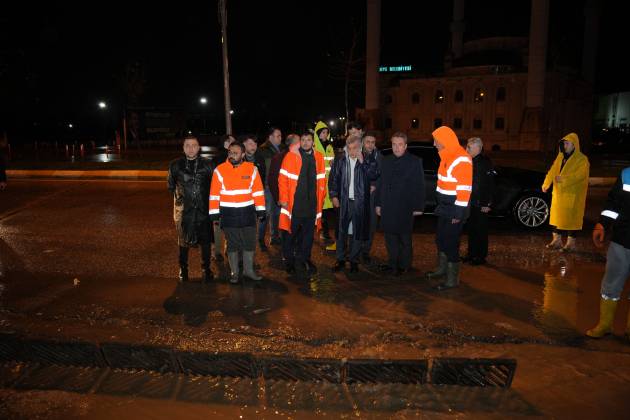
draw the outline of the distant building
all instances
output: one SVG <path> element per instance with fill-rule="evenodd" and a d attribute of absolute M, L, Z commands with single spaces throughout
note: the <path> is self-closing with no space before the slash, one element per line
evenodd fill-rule
<path fill-rule="evenodd" d="M 462 140 L 474 136 L 481 137 L 487 146 L 509 150 L 550 150 L 556 147 L 557 141 L 570 131 L 578 133 L 586 149 L 590 141 L 593 111 L 592 77 L 594 72 L 597 20 L 598 7 L 588 0 L 585 7 L 585 27 L 582 69 L 547 68 L 547 41 L 549 0 L 532 0 L 530 37 L 493 37 L 464 42 L 464 0 L 454 0 L 451 50 L 446 54 L 443 74 L 428 76 L 415 73 L 406 66 L 381 66 L 378 83 L 366 83 L 366 95 L 378 96 L 379 109 L 357 109 L 357 118 L 381 129 L 386 138 L 395 131 L 405 131 L 411 139 L 431 140 L 431 132 L 440 125 L 451 126 Z"/>
<path fill-rule="evenodd" d="M 595 106 L 595 114 L 594 125 L 597 130 L 616 128 L 624 132 L 630 132 L 630 92 L 620 92 L 615 94 L 602 95 L 598 97 Z"/>

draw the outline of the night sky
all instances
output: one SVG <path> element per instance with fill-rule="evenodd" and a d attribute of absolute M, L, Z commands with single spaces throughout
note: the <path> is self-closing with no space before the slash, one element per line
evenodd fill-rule
<path fill-rule="evenodd" d="M 116 4 L 112 2 L 85 2 L 63 5 L 43 4 L 36 7 L 24 2 L 1 17 L 0 82 L 2 97 L 0 124 L 11 133 L 23 133 L 34 121 L 43 126 L 63 125 L 70 121 L 89 127 L 98 114 L 97 103 L 101 98 L 111 104 L 112 112 L 121 111 L 122 103 L 182 109 L 188 112 L 199 112 L 199 96 L 208 96 L 211 123 L 221 130 L 223 105 L 221 54 L 216 1 L 190 3 L 183 2 Z M 268 122 L 275 124 L 341 116 L 344 112 L 343 91 L 340 69 L 356 31 L 358 41 L 355 53 L 359 59 L 365 55 L 365 0 L 304 2 L 228 0 L 228 21 L 231 81 L 235 131 L 259 130 Z M 452 1 L 382 1 L 381 64 L 411 64 L 422 74 L 439 74 L 449 43 L 449 25 L 452 14 Z M 514 35 L 527 36 L 529 24 L 529 1 L 495 1 L 467 0 L 465 40 L 486 36 Z M 624 68 L 618 64 L 621 51 L 620 30 L 625 25 L 630 7 L 624 2 L 604 1 L 600 31 L 596 92 L 630 90 Z M 551 1 L 549 53 L 556 64 L 579 66 L 582 40 L 582 1 Z M 349 109 L 363 105 L 363 83 L 352 84 Z M 137 99 L 130 99 L 129 86 L 142 87 Z M 358 65 L 354 79 L 363 78 L 363 65 Z"/>

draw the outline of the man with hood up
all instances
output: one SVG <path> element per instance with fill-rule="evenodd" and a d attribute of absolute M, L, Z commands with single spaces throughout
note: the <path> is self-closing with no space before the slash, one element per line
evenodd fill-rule
<path fill-rule="evenodd" d="M 552 241 L 546 246 L 550 249 L 561 249 L 566 252 L 574 251 L 576 247 L 575 238 L 577 231 L 582 229 L 589 174 L 589 162 L 587 157 L 581 153 L 578 136 L 574 133 L 569 133 L 559 143 L 559 152 L 557 157 L 548 172 L 542 186 L 542 191 L 546 193 L 553 184 L 550 220 L 550 225 L 554 226 Z M 568 236 L 566 244 L 562 245 L 562 231 L 566 231 Z"/>
<path fill-rule="evenodd" d="M 315 127 L 314 134 L 314 149 L 323 155 L 325 163 L 326 177 L 326 193 L 323 206 L 322 229 L 322 238 L 325 240 L 330 240 L 331 238 L 329 231 L 329 220 L 333 217 L 334 211 L 333 205 L 327 189 L 332 161 L 334 160 L 335 156 L 334 148 L 329 127 L 322 121 L 318 121 Z M 327 247 L 327 250 L 335 250 L 336 248 L 334 243 Z"/>
<path fill-rule="evenodd" d="M 436 191 L 437 206 L 434 213 L 438 216 L 436 239 L 438 254 L 438 265 L 435 270 L 427 274 L 427 278 L 438 278 L 446 275 L 446 280 L 435 288 L 439 291 L 459 286 L 459 278 L 460 262 L 459 249 L 462 227 L 468 215 L 468 209 L 472 188 L 472 159 L 460 144 L 458 139 L 453 130 L 446 126 L 441 126 L 432 133 L 434 144 L 438 151 L 440 158 Z"/>

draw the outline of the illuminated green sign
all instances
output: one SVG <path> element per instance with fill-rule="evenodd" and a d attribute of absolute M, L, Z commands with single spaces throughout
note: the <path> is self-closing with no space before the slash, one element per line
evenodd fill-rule
<path fill-rule="evenodd" d="M 403 72 L 412 71 L 412 66 L 410 65 L 405 65 L 403 66 L 379 66 L 379 72 L 383 73 L 388 72 Z"/>

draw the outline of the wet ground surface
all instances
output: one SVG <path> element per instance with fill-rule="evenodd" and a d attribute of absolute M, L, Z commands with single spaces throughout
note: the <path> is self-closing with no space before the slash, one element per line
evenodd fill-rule
<path fill-rule="evenodd" d="M 521 230 L 505 219 L 492 220 L 489 265 L 463 268 L 461 288 L 437 294 L 421 276 L 434 264 L 433 229 L 436 221 L 429 215 L 418 221 L 414 238 L 414 271 L 400 277 L 382 276 L 374 266 L 362 266 L 359 274 L 332 273 L 333 258 L 316 242 L 313 253 L 319 272 L 310 278 L 303 271 L 289 277 L 282 269 L 278 248 L 256 254 L 263 282 L 246 281 L 236 286 L 226 282 L 226 266 L 213 262 L 216 281 L 207 285 L 199 284 L 198 252 L 191 252 L 191 284 L 177 285 L 177 246 L 172 221 L 172 200 L 162 182 L 13 181 L 0 196 L 0 330 L 28 336 L 71 340 L 169 345 L 182 350 L 251 352 L 257 354 L 309 357 L 364 358 L 506 357 L 519 361 L 512 390 L 449 390 L 418 386 L 373 385 L 358 390 L 324 385 L 276 384 L 251 401 L 242 399 L 241 390 L 231 399 L 227 384 L 212 384 L 226 390 L 221 397 L 203 401 L 169 397 L 148 399 L 141 395 L 83 394 L 53 391 L 9 390 L 0 391 L 0 416 L 29 418 L 110 417 L 130 412 L 146 418 L 219 416 L 268 417 L 411 417 L 421 414 L 430 418 L 455 415 L 472 418 L 524 416 L 566 418 L 621 418 L 630 406 L 630 346 L 621 339 L 628 310 L 627 299 L 622 300 L 615 323 L 616 336 L 598 341 L 584 339 L 583 332 L 597 321 L 600 282 L 604 269 L 604 252 L 593 247 L 587 234 L 607 192 L 604 188 L 591 190 L 587 210 L 587 229 L 578 240 L 579 251 L 568 255 L 543 249 L 549 232 Z M 378 234 L 373 252 L 375 263 L 385 261 L 383 238 Z M 343 403 L 334 403 L 343 394 Z"/>

